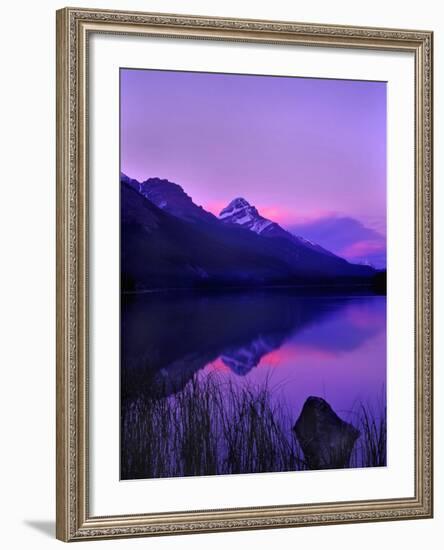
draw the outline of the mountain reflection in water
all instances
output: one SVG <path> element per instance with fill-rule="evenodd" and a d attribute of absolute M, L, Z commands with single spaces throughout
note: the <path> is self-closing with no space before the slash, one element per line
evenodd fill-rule
<path fill-rule="evenodd" d="M 376 295 L 304 293 L 292 289 L 209 292 L 175 291 L 126 294 L 122 295 L 121 362 L 122 479 L 271 471 L 306 468 L 308 463 L 300 456 L 292 428 L 309 396 L 322 397 L 340 418 L 362 429 L 363 414 L 369 413 L 378 428 L 359 438 L 354 451 L 352 466 L 385 466 L 386 297 Z M 271 427 L 278 421 L 279 440 L 259 452 L 253 448 L 245 454 L 240 440 L 237 453 L 243 454 L 241 461 L 226 447 L 228 438 L 242 439 L 236 424 L 246 422 L 245 411 L 249 415 L 265 405 Z M 370 457 L 362 444 L 369 440 L 377 454 Z M 253 415 L 241 430 L 250 429 L 256 421 Z M 276 452 L 280 445 L 292 450 L 278 456 Z M 226 430 L 223 440 L 216 434 Z M 207 425 L 201 424 L 206 414 Z M 361 405 L 371 407 L 366 412 Z"/>
<path fill-rule="evenodd" d="M 121 368 L 122 400 L 152 395 L 161 388 L 164 396 L 180 391 L 195 374 L 201 377 L 215 371 L 239 385 L 246 381 L 259 383 L 268 377 L 297 417 L 308 395 L 318 395 L 327 398 L 336 411 L 349 410 L 356 401 L 370 402 L 380 398 L 385 382 L 386 356 L 385 328 L 386 296 L 364 295 L 302 294 L 296 290 L 267 290 L 218 292 L 200 292 L 179 291 L 127 294 L 122 297 Z"/>

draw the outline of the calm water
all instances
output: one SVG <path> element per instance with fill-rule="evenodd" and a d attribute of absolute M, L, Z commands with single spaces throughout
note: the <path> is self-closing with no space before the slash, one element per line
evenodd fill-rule
<path fill-rule="evenodd" d="M 247 292 L 169 292 L 125 295 L 122 300 L 121 366 L 123 407 L 143 396 L 177 396 L 194 376 L 201 380 L 215 372 L 221 383 L 230 380 L 236 385 L 260 385 L 267 379 L 274 397 L 285 404 L 295 421 L 309 395 L 323 397 L 342 418 L 349 420 L 351 411 L 360 403 L 366 403 L 378 410 L 385 405 L 386 359 L 386 297 L 373 295 L 341 295 L 321 294 L 303 295 L 299 292 L 286 290 L 263 290 Z"/>

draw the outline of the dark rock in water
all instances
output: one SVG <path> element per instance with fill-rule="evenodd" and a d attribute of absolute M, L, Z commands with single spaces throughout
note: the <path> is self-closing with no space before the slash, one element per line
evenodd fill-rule
<path fill-rule="evenodd" d="M 294 429 L 304 454 L 309 469 L 322 469 L 343 468 L 348 466 L 353 447 L 360 433 L 353 425 L 344 421 L 334 412 L 332 408 L 324 399 L 311 396 L 305 402 L 301 413 L 295 424 Z"/>

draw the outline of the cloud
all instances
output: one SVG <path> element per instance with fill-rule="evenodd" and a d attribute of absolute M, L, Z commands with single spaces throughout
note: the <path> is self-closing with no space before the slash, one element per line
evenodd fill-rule
<path fill-rule="evenodd" d="M 355 218 L 329 214 L 329 215 L 291 225 L 287 229 L 294 233 L 319 244 L 328 250 L 354 263 L 370 263 L 378 268 L 384 268 L 386 264 L 386 237 L 365 225 Z"/>
<path fill-rule="evenodd" d="M 346 256 L 352 258 L 359 258 L 372 255 L 377 254 L 385 253 L 385 243 L 380 240 L 364 240 L 360 241 L 357 241 L 343 249 L 342 253 Z"/>

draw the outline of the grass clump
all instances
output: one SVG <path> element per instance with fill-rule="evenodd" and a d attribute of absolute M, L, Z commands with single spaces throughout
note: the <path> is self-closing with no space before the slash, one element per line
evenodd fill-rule
<path fill-rule="evenodd" d="M 246 384 L 240 387 L 214 373 L 203 378 L 194 376 L 181 391 L 167 396 L 153 395 L 122 401 L 121 432 L 121 479 L 130 479 L 289 471 L 309 469 L 293 428 L 295 420 L 285 405 L 276 398 L 275 391 L 267 380 L 260 385 Z M 353 413 L 354 423 L 361 433 L 352 453 L 349 467 L 384 466 L 386 459 L 386 424 L 385 413 L 375 416 L 369 407 L 362 406 Z"/>

